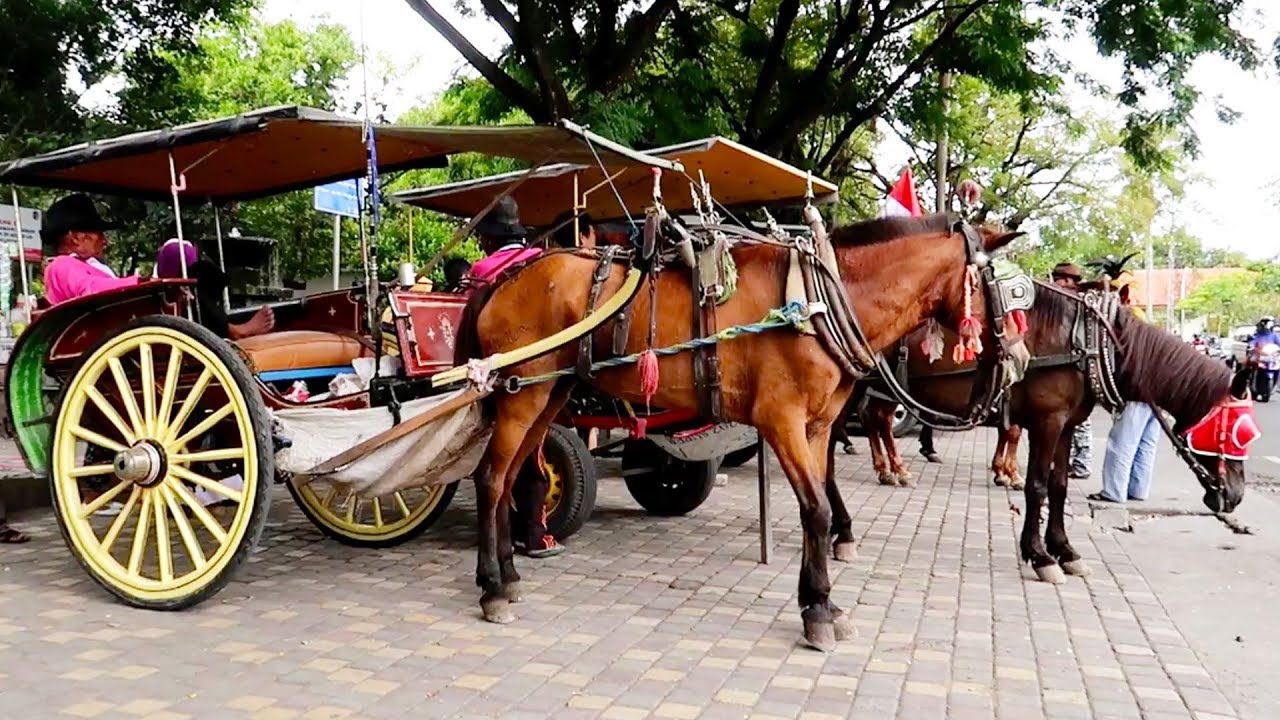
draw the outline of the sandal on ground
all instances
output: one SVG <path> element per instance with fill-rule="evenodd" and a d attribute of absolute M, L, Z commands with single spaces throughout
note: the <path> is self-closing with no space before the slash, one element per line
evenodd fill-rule
<path fill-rule="evenodd" d="M 545 559 L 563 554 L 567 549 L 565 546 L 559 543 L 550 535 L 545 535 L 542 546 L 532 548 L 522 547 L 523 543 L 517 546 L 522 550 L 527 557 L 534 559 Z"/>
<path fill-rule="evenodd" d="M 1113 500 L 1100 492 L 1095 493 L 1087 495 L 1087 500 L 1094 502 L 1100 502 L 1122 504 L 1122 501 Z"/>
<path fill-rule="evenodd" d="M 0 524 L 0 544 L 22 544 L 29 541 L 30 537 L 14 528 L 4 524 Z"/>

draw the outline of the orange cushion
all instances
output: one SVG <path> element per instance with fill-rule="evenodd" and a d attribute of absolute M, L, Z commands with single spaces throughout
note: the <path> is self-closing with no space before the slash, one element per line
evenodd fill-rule
<path fill-rule="evenodd" d="M 371 352 L 355 338 L 334 333 L 304 330 L 294 330 L 265 334 L 236 341 L 236 345 L 248 355 L 256 372 L 318 368 L 350 365 L 354 359 L 365 356 L 373 356 Z"/>

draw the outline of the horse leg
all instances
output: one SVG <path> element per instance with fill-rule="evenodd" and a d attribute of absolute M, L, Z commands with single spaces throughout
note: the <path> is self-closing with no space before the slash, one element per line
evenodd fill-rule
<path fill-rule="evenodd" d="M 499 519 L 501 514 L 509 514 L 511 491 L 518 468 L 541 437 L 532 433 L 550 399 L 552 389 L 548 386 L 534 386 L 516 394 L 498 395 L 496 417 L 484 464 L 486 469 L 475 477 L 479 531 L 476 583 L 482 590 L 481 607 L 485 620 L 497 623 L 509 623 L 515 619 L 509 608 L 509 601 L 503 569 L 503 556 L 511 553 L 509 518 Z M 508 570 L 506 576 L 515 582 L 514 559 L 507 560 Z M 505 542 L 500 538 L 505 533 Z"/>
<path fill-rule="evenodd" d="M 1031 563 L 1038 578 L 1043 581 L 1055 584 L 1064 582 L 1065 578 L 1054 557 L 1047 552 L 1040 531 L 1040 519 L 1059 438 L 1062 432 L 1063 419 L 1059 416 L 1039 417 L 1038 424 L 1030 428 L 1030 455 L 1025 493 L 1024 525 L 1021 537 L 1021 551 L 1023 560 Z"/>
<path fill-rule="evenodd" d="M 882 429 L 879 420 L 879 413 L 874 412 L 870 403 L 860 414 L 860 419 L 865 430 L 872 454 L 873 466 L 881 485 L 897 486 L 897 478 L 889 472 L 885 452 L 882 446 Z"/>
<path fill-rule="evenodd" d="M 826 495 L 832 510 L 832 535 L 834 539 L 832 551 L 834 559 L 843 562 L 852 562 L 856 557 L 856 540 L 853 535 L 851 517 L 840 493 L 835 478 L 835 449 L 836 441 L 833 430 L 832 437 L 827 444 L 825 474 Z"/>
<path fill-rule="evenodd" d="M 829 604 L 830 584 L 827 561 L 832 515 L 831 508 L 822 487 L 826 478 L 811 452 L 803 418 L 792 415 L 757 423 L 758 430 L 774 450 L 779 463 L 791 484 L 797 498 L 804 535 L 798 597 L 802 612 L 804 641 L 813 648 L 826 652 L 834 650 L 836 643 L 835 619 Z"/>
<path fill-rule="evenodd" d="M 1003 487 L 1007 485 L 1009 481 L 1007 474 L 1005 461 L 1006 449 L 1009 443 L 1008 430 L 1004 428 L 999 428 L 997 435 L 997 445 L 992 460 L 991 468 L 993 475 L 993 482 L 996 486 Z"/>
<path fill-rule="evenodd" d="M 1008 480 L 1008 487 L 1013 490 L 1022 490 L 1025 486 L 1025 481 L 1019 470 L 1018 459 L 1018 449 L 1023 430 L 1020 426 L 1013 425 L 1008 428 L 1007 435 L 1008 439 L 1005 447 L 1004 460 L 1005 473 Z"/>
<path fill-rule="evenodd" d="M 889 471 L 896 479 L 898 485 L 902 487 L 913 487 L 915 483 L 911 473 L 905 465 L 892 432 L 892 413 L 882 419 L 881 429 L 881 436 L 887 451 L 889 467 Z"/>
<path fill-rule="evenodd" d="M 1084 576 L 1090 573 L 1086 563 L 1071 545 L 1065 529 L 1065 503 L 1069 480 L 1071 440 L 1074 428 L 1068 429 L 1064 428 L 1055 449 L 1054 466 L 1050 477 L 1049 492 L 1049 516 L 1045 536 L 1046 551 L 1057 559 L 1059 564 L 1068 575 Z"/>
<path fill-rule="evenodd" d="M 809 438 L 810 454 L 818 465 L 826 487 L 826 496 L 831 508 L 831 532 L 837 537 L 832 549 L 835 559 L 844 562 L 852 561 L 857 546 L 852 542 L 851 521 L 834 482 L 834 444 L 831 438 L 831 429 L 810 431 Z M 836 606 L 828 597 L 827 604 L 832 616 L 835 630 L 835 639 L 839 641 L 853 639 L 856 635 L 856 630 L 842 609 Z M 842 542 L 836 525 L 843 524 L 843 533 L 850 539 Z"/>

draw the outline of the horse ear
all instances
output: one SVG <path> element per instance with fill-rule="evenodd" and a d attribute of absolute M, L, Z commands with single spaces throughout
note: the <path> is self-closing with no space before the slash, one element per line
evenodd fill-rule
<path fill-rule="evenodd" d="M 1251 380 L 1253 372 L 1253 368 L 1242 368 L 1236 372 L 1233 378 L 1230 391 L 1232 396 L 1238 399 L 1248 399 Z"/>
<path fill-rule="evenodd" d="M 1014 240 L 1026 234 L 1027 233 L 1019 231 L 1011 232 L 983 231 L 983 242 L 984 248 L 988 253 L 992 253 L 1002 248 Z"/>

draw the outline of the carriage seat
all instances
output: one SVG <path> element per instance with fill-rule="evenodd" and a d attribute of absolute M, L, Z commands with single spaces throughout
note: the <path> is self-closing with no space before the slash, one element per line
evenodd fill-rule
<path fill-rule="evenodd" d="M 235 343 L 250 359 L 253 372 L 264 379 L 284 380 L 318 377 L 322 374 L 334 375 L 340 372 L 350 372 L 352 361 L 360 357 L 371 357 L 374 353 L 354 337 L 330 332 L 306 330 L 291 330 L 265 334 L 240 340 Z"/>

